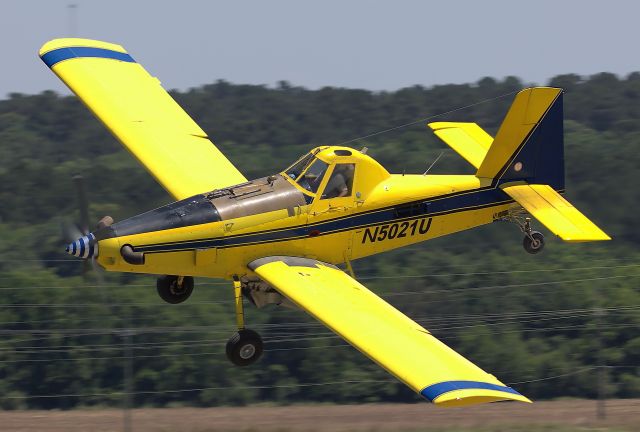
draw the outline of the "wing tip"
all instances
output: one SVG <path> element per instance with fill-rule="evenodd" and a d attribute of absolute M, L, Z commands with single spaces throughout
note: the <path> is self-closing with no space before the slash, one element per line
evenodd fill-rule
<path fill-rule="evenodd" d="M 490 394 L 485 394 L 481 395 L 462 395 L 456 396 L 452 395 L 433 402 L 437 407 L 450 408 L 463 407 L 482 404 L 492 403 L 515 402 L 529 403 L 529 404 L 533 403 L 531 400 L 524 396 L 520 395 L 519 396 L 513 395 L 507 396 L 499 394 L 492 395 Z"/>
<path fill-rule="evenodd" d="M 58 63 L 68 60 L 82 58 L 104 58 L 126 62 L 135 63 L 135 61 L 121 46 L 105 42 L 93 40 L 76 38 L 63 38 L 52 40 L 44 44 L 39 51 L 39 55 L 42 61 L 51 69 Z"/>
<path fill-rule="evenodd" d="M 123 47 L 119 45 L 107 42 L 89 39 L 79 38 L 58 38 L 49 41 L 42 45 L 39 51 L 39 56 L 42 57 L 47 53 L 60 48 L 78 47 L 99 48 L 119 52 L 125 54 L 127 53 Z"/>
<path fill-rule="evenodd" d="M 477 381 L 448 381 L 431 385 L 422 390 L 420 394 L 428 400 L 439 406 L 448 407 L 455 407 L 502 401 L 515 401 L 529 403 L 533 402 L 512 388 L 504 385 Z"/>

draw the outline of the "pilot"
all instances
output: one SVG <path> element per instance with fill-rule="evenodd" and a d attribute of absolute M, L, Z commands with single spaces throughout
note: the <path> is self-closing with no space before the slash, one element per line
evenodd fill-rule
<path fill-rule="evenodd" d="M 351 192 L 350 187 L 353 181 L 353 177 L 355 168 L 355 164 L 337 164 L 325 189 L 324 198 L 344 197 L 350 195 Z"/>

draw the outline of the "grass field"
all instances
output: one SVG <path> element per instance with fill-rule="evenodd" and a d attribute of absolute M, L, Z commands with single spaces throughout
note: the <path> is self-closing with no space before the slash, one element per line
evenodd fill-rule
<path fill-rule="evenodd" d="M 407 405 L 393 404 L 350 405 L 310 405 L 269 407 L 265 406 L 204 408 L 137 409 L 132 411 L 132 430 L 138 432 L 178 432 L 239 431 L 254 432 L 283 431 L 424 431 L 529 432 L 618 431 L 631 432 L 640 431 L 640 399 L 606 401 L 606 420 L 596 419 L 596 402 L 580 400 L 541 402 L 532 404 L 500 403 L 469 408 L 441 409 L 425 403 Z M 110 432 L 123 430 L 123 416 L 120 410 L 103 410 L 41 411 L 0 411 L 0 430 L 4 432 L 46 431 L 51 432 Z"/>

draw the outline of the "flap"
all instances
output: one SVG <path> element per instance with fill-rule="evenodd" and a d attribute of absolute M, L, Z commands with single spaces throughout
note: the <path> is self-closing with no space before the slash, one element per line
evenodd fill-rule
<path fill-rule="evenodd" d="M 41 58 L 64 83 L 72 90 L 175 199 L 179 200 L 200 193 L 245 182 L 245 178 L 213 144 L 204 132 L 161 86 L 159 80 L 153 77 L 120 46 L 103 42 L 81 39 L 56 39 L 45 44 L 40 51 Z"/>
<path fill-rule="evenodd" d="M 282 294 L 406 384 L 415 391 L 436 404 L 452 406 L 507 400 L 530 402 L 527 398 L 502 383 L 442 343 L 421 326 L 406 316 L 335 266 L 310 259 L 278 256 L 256 259 L 248 267 Z"/>
<path fill-rule="evenodd" d="M 576 242 L 581 241 L 609 240 L 612 239 L 572 205 L 550 186 L 537 184 L 532 185 L 522 184 L 524 185 L 503 186 L 502 189 L 552 232 L 564 240 Z"/>
<path fill-rule="evenodd" d="M 487 132 L 475 123 L 447 122 L 434 122 L 428 124 L 435 134 L 459 154 L 475 167 L 478 168 L 484 159 L 493 139 Z"/>

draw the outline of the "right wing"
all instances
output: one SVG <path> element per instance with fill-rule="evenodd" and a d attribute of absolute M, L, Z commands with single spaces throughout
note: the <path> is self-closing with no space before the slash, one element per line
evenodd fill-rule
<path fill-rule="evenodd" d="M 422 396 L 436 404 L 444 406 L 458 406 L 503 400 L 531 401 L 513 389 L 505 385 L 445 345 L 423 328 L 335 266 L 310 259 L 278 256 L 259 259 L 250 263 L 249 268 L 283 295 L 314 317 Z"/>
<path fill-rule="evenodd" d="M 44 44 L 39 53 L 41 58 L 64 83 L 71 89 L 174 198 L 178 200 L 200 193 L 245 182 L 245 178 L 208 138 L 206 134 L 161 86 L 159 80 L 152 76 L 119 45 L 84 39 L 57 39 Z"/>
<path fill-rule="evenodd" d="M 427 124 L 434 132 L 441 139 L 476 168 L 479 168 L 488 151 L 494 139 L 476 123 L 448 122 L 434 122 Z"/>
<path fill-rule="evenodd" d="M 549 185 L 535 184 L 521 184 L 501 186 L 502 190 L 519 203 L 526 210 L 556 235 L 566 241 L 572 242 L 606 240 L 612 239 L 565 199 Z"/>

